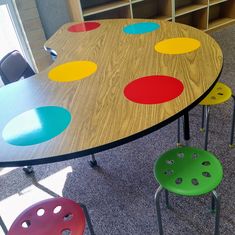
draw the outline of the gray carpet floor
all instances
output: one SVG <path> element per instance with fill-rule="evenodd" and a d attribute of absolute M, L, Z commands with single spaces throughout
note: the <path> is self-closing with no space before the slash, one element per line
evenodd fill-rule
<path fill-rule="evenodd" d="M 52 191 L 57 192 L 57 187 L 61 187 L 61 181 L 56 175 L 59 171 L 64 179 L 59 195 L 63 196 L 85 204 L 89 212 L 95 233 L 99 235 L 151 235 L 158 234 L 156 212 L 153 197 L 158 186 L 153 176 L 153 165 L 155 160 L 160 154 L 169 149 L 175 147 L 176 139 L 176 121 L 169 125 L 151 134 L 130 143 L 96 154 L 99 167 L 95 169 L 90 168 L 87 162 L 89 157 L 62 162 L 35 166 L 35 173 L 34 177 L 27 176 L 23 173 L 22 168 L 16 168 L 0 176 L 0 186 L 1 190 L 0 197 L 0 213 L 8 228 L 17 214 L 17 208 L 23 203 L 21 199 L 24 194 L 31 193 L 27 198 L 27 204 L 31 205 L 33 200 L 40 200 L 39 191 L 44 191 L 52 194 Z M 233 104 L 232 99 L 225 104 L 216 106 L 211 109 L 210 129 L 208 150 L 217 155 L 224 167 L 224 178 L 217 191 L 221 196 L 221 224 L 220 228 L 221 234 L 228 235 L 235 234 L 235 149 L 228 148 L 229 135 Z M 210 196 L 192 197 L 180 197 L 170 193 L 170 202 L 173 207 L 172 211 L 164 207 L 164 198 L 162 198 L 162 208 L 163 226 L 165 234 L 178 235 L 201 234 L 206 235 L 213 234 L 214 224 L 214 217 L 210 212 Z M 235 92 L 235 24 L 212 33 L 211 34 L 221 46 L 224 54 L 224 68 L 220 80 L 229 85 Z M 197 106 L 190 113 L 191 135 L 190 145 L 201 148 L 203 147 L 203 134 L 199 131 L 201 114 L 201 107 Z M 18 194 L 17 201 L 13 205 L 12 198 Z M 51 178 L 50 184 L 42 180 Z M 69 167 L 69 171 L 63 170 Z M 90 233 L 86 229 L 86 234 Z M 16 210 L 9 209 L 13 207 Z"/>

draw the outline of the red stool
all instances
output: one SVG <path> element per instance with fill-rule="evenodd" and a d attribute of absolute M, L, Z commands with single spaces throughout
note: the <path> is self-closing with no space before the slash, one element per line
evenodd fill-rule
<path fill-rule="evenodd" d="M 85 215 L 80 205 L 73 201 L 69 199 L 63 198 L 53 198 L 51 199 L 43 200 L 31 206 L 22 212 L 15 220 L 11 226 L 8 235 L 62 235 L 66 234 L 79 235 L 83 235 L 85 228 Z"/>

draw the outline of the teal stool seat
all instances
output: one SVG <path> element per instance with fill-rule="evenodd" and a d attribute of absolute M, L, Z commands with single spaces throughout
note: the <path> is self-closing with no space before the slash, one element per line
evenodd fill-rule
<path fill-rule="evenodd" d="M 174 193 L 178 195 L 187 196 L 197 196 L 209 193 L 212 193 L 212 204 L 211 202 L 212 211 L 216 212 L 215 226 L 215 230 L 214 234 L 219 234 L 219 225 L 220 203 L 220 198 L 215 191 L 216 188 L 220 183 L 223 177 L 223 169 L 221 164 L 219 160 L 211 153 L 201 149 L 190 147 L 180 147 L 168 151 L 164 153 L 155 161 L 154 170 L 154 174 L 155 178 L 160 185 L 156 192 L 155 197 L 155 201 L 157 209 L 158 222 L 159 228 L 159 234 L 162 235 L 163 233 L 161 216 L 160 207 L 159 196 L 163 189 L 165 190 L 166 202 L 167 207 L 169 207 L 168 191 Z"/>

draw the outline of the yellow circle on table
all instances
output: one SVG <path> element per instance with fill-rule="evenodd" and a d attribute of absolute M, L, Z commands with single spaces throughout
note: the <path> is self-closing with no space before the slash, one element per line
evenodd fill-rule
<path fill-rule="evenodd" d="M 60 66 L 55 67 L 49 71 L 48 76 L 51 80 L 59 82 L 69 82 L 77 80 L 80 80 L 89 76 L 96 72 L 97 68 L 97 64 L 91 61 L 74 61 L 63 64 L 59 65 Z"/>
<path fill-rule="evenodd" d="M 200 41 L 196 40 L 197 39 L 182 37 L 184 38 L 173 38 L 164 40 L 160 42 L 155 45 L 155 50 L 160 53 L 167 54 L 182 54 L 186 53 L 191 52 L 198 49 L 201 45 Z"/>

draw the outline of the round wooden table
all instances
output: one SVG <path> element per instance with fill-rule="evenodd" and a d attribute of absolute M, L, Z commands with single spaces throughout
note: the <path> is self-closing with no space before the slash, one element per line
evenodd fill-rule
<path fill-rule="evenodd" d="M 0 89 L 0 127 L 1 133 L 8 122 L 16 116 L 28 110 L 43 106 L 58 106 L 66 108 L 71 113 L 72 119 L 70 125 L 59 135 L 45 142 L 27 146 L 16 146 L 8 143 L 0 136 L 0 166 L 18 166 L 39 164 L 60 161 L 88 155 L 123 144 L 143 136 L 156 130 L 185 114 L 205 97 L 218 80 L 223 64 L 223 57 L 221 49 L 213 38 L 201 31 L 186 25 L 164 21 L 136 19 L 116 19 L 114 20 L 99 20 L 100 26 L 93 30 L 81 32 L 71 32 L 67 29 L 76 23 L 65 24 L 46 42 L 45 47 L 49 50 L 54 50 L 58 56 L 54 63 L 46 70 L 34 76 L 6 86 Z M 167 75 L 178 79 L 184 86 L 183 92 L 177 97 L 167 102 L 156 104 L 142 104 L 133 102 L 125 97 L 123 92 L 126 85 L 138 78 L 151 75 Z M 84 79 L 71 82 L 57 82 L 48 78 L 49 71 L 57 66 L 72 61 L 91 61 L 97 64 L 96 72 Z M 192 38 L 200 41 L 201 45 L 197 50 L 188 53 L 172 55 L 157 52 L 154 48 L 157 42 L 167 39 L 178 38 Z M 159 24 L 160 28 L 151 32 L 140 34 L 128 34 L 123 31 L 123 27 L 137 22 L 154 22 Z"/>

